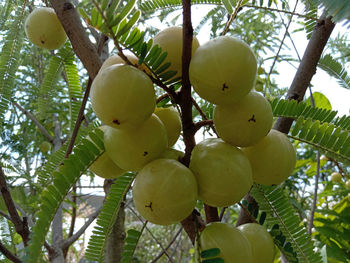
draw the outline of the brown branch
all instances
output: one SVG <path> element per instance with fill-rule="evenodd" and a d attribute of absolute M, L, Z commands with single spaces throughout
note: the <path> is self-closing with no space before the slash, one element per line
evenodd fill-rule
<path fill-rule="evenodd" d="M 313 76 L 316 72 L 317 65 L 322 53 L 331 34 L 334 28 L 335 24 L 332 22 L 330 17 L 326 18 L 324 13 L 320 18 L 312 33 L 312 34 L 305 51 L 295 76 L 287 94 L 287 99 L 294 99 L 299 101 L 303 100 L 306 91 L 310 83 Z M 274 129 L 288 134 L 289 131 L 293 122 L 293 119 L 287 118 L 278 118 L 274 126 Z M 244 210 L 241 209 L 237 224 L 240 224 L 249 222 L 248 216 L 245 214 Z M 252 198 L 252 202 L 256 202 L 249 194 L 246 197 Z"/>
<path fill-rule="evenodd" d="M 0 253 L 1 251 L 3 255 L 10 260 L 15 263 L 21 263 L 22 261 L 9 250 L 5 247 L 1 241 L 0 242 Z"/>
<path fill-rule="evenodd" d="M 198 131 L 201 127 L 206 126 L 213 126 L 213 120 L 210 120 L 206 119 L 208 120 L 203 120 L 196 123 L 195 124 L 195 130 Z"/>
<path fill-rule="evenodd" d="M 25 216 L 22 220 L 18 213 L 10 192 L 7 185 L 6 178 L 1 166 L 0 167 L 0 185 L 1 193 L 10 216 L 15 228 L 16 232 L 21 236 L 23 240 L 24 246 L 28 245 L 29 238 L 29 234 L 30 234 L 27 222 L 27 218 Z"/>
<path fill-rule="evenodd" d="M 218 211 L 217 207 L 213 207 L 206 204 L 204 204 L 204 208 L 206 217 L 206 224 L 213 222 L 215 222 L 220 221 L 219 214 L 218 216 Z"/>
<path fill-rule="evenodd" d="M 9 215 L 8 215 L 4 212 L 0 210 L 0 215 L 6 218 L 7 220 L 12 221 Z"/>
<path fill-rule="evenodd" d="M 188 167 L 190 160 L 191 152 L 195 145 L 195 126 L 192 117 L 192 109 L 191 84 L 189 78 L 189 66 L 191 58 L 192 50 L 193 29 L 191 19 L 191 1 L 189 0 L 182 1 L 183 13 L 183 32 L 182 55 L 182 87 L 179 93 L 179 105 L 181 109 L 181 116 L 183 131 L 183 138 L 185 146 L 185 155 L 181 162 Z M 198 211 L 194 209 L 190 216 L 184 219 L 181 223 L 192 242 L 194 244 L 197 234 L 200 229 L 204 229 L 205 225 Z"/>
<path fill-rule="evenodd" d="M 183 134 L 184 142 L 186 147 L 185 151 L 185 155 L 183 159 L 183 163 L 187 166 L 189 165 L 190 156 L 193 149 L 195 145 L 195 140 L 194 136 L 195 132 L 195 129 L 192 117 L 192 105 L 191 88 L 191 84 L 189 78 L 189 66 L 191 58 L 192 48 L 193 30 L 191 20 L 191 5 L 190 0 L 183 0 L 183 34 L 182 57 L 182 87 L 179 93 L 180 100 L 179 103 L 181 110 L 181 114 L 183 129 Z"/>
<path fill-rule="evenodd" d="M 51 3 L 61 23 L 65 30 L 67 35 L 71 42 L 73 49 L 75 53 L 79 58 L 87 70 L 90 77 L 92 80 L 96 76 L 102 64 L 102 63 L 96 48 L 91 42 L 81 22 L 80 17 L 76 9 L 70 1 L 66 0 L 50 0 Z"/>
<path fill-rule="evenodd" d="M 85 231 L 91 224 L 96 218 L 100 212 L 101 209 L 99 209 L 93 213 L 81 228 L 74 234 L 70 237 L 63 241 L 61 247 L 63 250 L 68 249 L 70 245 L 72 245 Z"/>
<path fill-rule="evenodd" d="M 14 102 L 13 105 L 15 106 L 34 123 L 42 133 L 47 139 L 49 142 L 53 143 L 53 138 L 46 129 L 32 113 L 26 110 L 16 102 Z"/>
<path fill-rule="evenodd" d="M 238 203 L 241 208 L 238 219 L 236 223 L 236 226 L 242 225 L 247 223 L 256 222 L 255 218 L 254 218 L 246 208 L 245 206 L 244 206 L 240 203 Z M 247 202 L 247 205 L 252 204 L 252 207 L 257 207 L 258 209 L 258 205 L 254 198 L 248 193 L 244 198 Z"/>
<path fill-rule="evenodd" d="M 294 99 L 298 101 L 303 100 L 306 90 L 310 83 L 313 76 L 316 72 L 318 62 L 329 38 L 334 28 L 335 24 L 332 22 L 330 17 L 326 18 L 322 15 L 314 29 L 299 66 L 290 88 L 289 89 L 286 98 L 289 99 Z M 293 122 L 293 119 L 287 118 L 279 118 L 276 122 L 274 128 L 275 129 L 285 133 L 288 133 Z"/>

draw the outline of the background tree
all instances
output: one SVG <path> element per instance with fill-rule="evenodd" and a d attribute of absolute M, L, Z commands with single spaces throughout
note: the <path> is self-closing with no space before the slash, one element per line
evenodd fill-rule
<path fill-rule="evenodd" d="M 327 103 L 324 95 L 312 92 L 312 78 L 318 67 L 336 79 L 343 88 L 349 88 L 350 81 L 346 71 L 349 62 L 348 35 L 339 35 L 329 39 L 336 22 L 348 22 L 350 5 L 345 0 L 329 1 L 255 1 L 126 1 L 46 1 L 40 2 L 15 0 L 0 3 L 0 85 L 1 157 L 0 184 L 2 196 L 0 203 L 0 249 L 4 262 L 36 262 L 40 260 L 54 262 L 76 262 L 83 258 L 98 261 L 121 258 L 125 261 L 153 262 L 160 260 L 175 262 L 190 262 L 198 251 L 192 245 L 199 229 L 205 228 L 205 223 L 220 220 L 234 224 L 257 221 L 268 228 L 279 250 L 275 259 L 292 262 L 347 262 L 350 258 L 350 239 L 347 233 L 350 227 L 348 190 L 345 186 L 349 171 L 350 156 L 349 117 L 337 117 Z M 188 165 L 191 151 L 195 144 L 194 131 L 203 132 L 204 136 L 213 135 L 212 125 L 213 105 L 201 99 L 192 92 L 188 77 L 192 34 L 190 5 L 212 4 L 207 14 L 201 15 L 201 22 L 193 30 L 199 34 L 205 34 L 207 39 L 226 34 L 241 38 L 252 47 L 258 59 L 259 73 L 256 86 L 270 101 L 276 119 L 275 128 L 289 134 L 297 150 L 298 162 L 292 176 L 279 187 L 266 187 L 255 185 L 248 196 L 237 205 L 216 209 L 199 202 L 194 212 L 180 224 L 167 227 L 155 226 L 144 221 L 134 209 L 129 191 L 134 175 L 129 173 L 114 181 L 105 181 L 105 190 L 108 194 L 103 207 L 90 214 L 82 226 L 76 227 L 77 208 L 84 193 L 79 187 L 81 175 L 94 177 L 87 167 L 105 150 L 101 145 L 102 134 L 95 129 L 99 124 L 87 101 L 91 84 L 108 52 L 124 55 L 127 49 L 147 64 L 155 74 L 152 79 L 157 88 L 159 106 L 177 104 L 182 114 L 183 130 L 182 140 L 185 152 L 183 163 Z M 161 54 L 152 54 L 149 41 L 158 30 L 155 25 L 148 26 L 153 16 L 170 25 L 182 23 L 184 28 L 183 79 L 171 82 L 166 69 L 161 73 L 157 67 Z M 35 47 L 24 37 L 23 24 L 26 16 L 38 5 L 54 8 L 70 40 L 59 50 L 49 51 Z M 284 76 L 279 66 L 287 62 L 296 67 L 296 73 L 290 88 L 278 86 L 278 75 Z M 300 29 L 306 32 L 308 43 L 304 54 L 299 54 L 295 44 L 295 36 Z M 99 213 L 97 225 L 86 249 L 80 238 Z M 112 250 L 107 248 L 118 243 L 122 249 L 124 236 L 124 208 L 126 213 L 125 224 L 127 234 L 123 256 L 120 249 Z M 331 182 L 330 175 L 335 170 L 344 177 L 341 183 Z M 302 101 L 307 90 L 314 95 L 305 103 L 288 102 L 283 99 Z M 39 149 L 43 141 L 49 141 L 53 148 L 46 153 Z M 98 147 L 85 140 L 88 133 Z M 147 29 L 145 35 L 139 28 Z"/>

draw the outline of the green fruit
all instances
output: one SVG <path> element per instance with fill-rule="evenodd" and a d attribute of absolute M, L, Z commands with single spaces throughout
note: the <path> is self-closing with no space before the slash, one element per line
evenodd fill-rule
<path fill-rule="evenodd" d="M 155 224 L 166 225 L 177 223 L 189 216 L 194 209 L 197 199 L 197 184 L 194 176 L 188 168 L 175 160 L 167 159 L 158 159 L 149 163 L 139 171 L 134 182 L 132 191 L 134 204 L 138 212 L 147 220 Z"/>
<path fill-rule="evenodd" d="M 98 118 L 105 124 L 115 128 L 124 129 L 135 128 L 140 125 L 151 116 L 155 108 L 156 99 L 153 84 L 149 77 L 143 72 L 130 65 L 112 65 L 103 70 L 97 75 L 92 84 L 90 95 L 93 110 Z"/>
<path fill-rule="evenodd" d="M 177 71 L 177 73 L 174 77 L 182 77 L 182 27 L 174 26 L 165 29 L 156 34 L 153 40 L 153 45 L 159 45 L 162 49 L 162 51 L 167 51 L 167 56 L 165 60 L 162 65 L 166 63 L 170 62 L 171 64 L 167 71 Z M 195 50 L 199 47 L 199 43 L 196 37 L 193 35 L 192 48 L 192 55 L 194 54 Z"/>
<path fill-rule="evenodd" d="M 125 61 L 118 55 L 113 55 L 111 56 L 105 60 L 101 67 L 99 71 L 100 72 L 106 68 L 113 65 L 120 64 L 125 64 Z M 147 73 L 147 74 L 151 74 L 151 72 L 147 67 L 145 64 L 138 65 L 138 63 L 139 59 L 134 55 L 130 54 L 125 54 L 125 55 L 132 64 L 137 65 L 139 69 Z"/>
<path fill-rule="evenodd" d="M 347 180 L 345 184 L 345 186 L 349 191 L 350 189 L 350 180 Z"/>
<path fill-rule="evenodd" d="M 233 145 L 243 147 L 250 146 L 256 143 L 268 134 L 272 125 L 273 116 L 270 104 L 263 96 L 255 92 L 251 92 L 237 103 L 230 105 L 218 105 L 215 107 L 213 120 L 218 134 L 224 141 Z"/>
<path fill-rule="evenodd" d="M 166 108 L 156 108 L 154 114 L 156 114 L 163 123 L 166 129 L 168 138 L 168 143 L 169 147 L 173 146 L 177 141 L 180 135 L 182 127 L 181 120 L 180 116 L 177 110 L 173 107 L 168 107 Z"/>
<path fill-rule="evenodd" d="M 193 148 L 189 167 L 196 176 L 198 184 L 198 197 L 205 203 L 212 206 L 222 207 L 231 205 L 241 200 L 248 192 L 253 184 L 251 167 L 249 161 L 241 150 L 217 138 L 212 138 L 202 141 Z"/>
<path fill-rule="evenodd" d="M 106 152 L 103 153 L 103 154 L 96 159 L 94 163 L 93 162 L 89 168 L 89 169 L 98 176 L 107 179 L 113 179 L 124 174 L 126 171 L 122 169 L 113 162 Z M 99 127 L 104 132 L 107 128 L 107 126 L 103 126 Z M 86 138 L 90 140 L 89 136 Z"/>
<path fill-rule="evenodd" d="M 270 263 L 274 262 L 275 252 L 275 247 L 274 242 L 271 236 L 267 231 L 265 227 L 255 223 L 247 223 L 249 224 L 240 225 L 238 228 L 245 236 L 249 241 L 252 249 L 252 253 L 253 259 L 252 263 Z"/>
<path fill-rule="evenodd" d="M 189 74 L 190 80 L 195 90 L 199 96 L 208 101 L 215 104 L 223 104 L 229 105 L 240 100 L 249 93 L 254 86 L 257 73 L 257 62 L 253 52 L 247 44 L 240 40 L 229 36 L 221 36 L 207 42 L 198 48 L 194 54 L 190 63 Z"/>
<path fill-rule="evenodd" d="M 31 42 L 36 46 L 52 50 L 60 48 L 65 42 L 67 38 L 66 34 L 53 8 L 43 7 L 34 10 L 28 16 L 25 21 L 25 31 L 26 35 Z"/>
<path fill-rule="evenodd" d="M 40 151 L 44 153 L 46 153 L 51 150 L 51 146 L 52 146 L 50 142 L 46 141 L 43 141 L 39 146 Z"/>
<path fill-rule="evenodd" d="M 229 224 L 220 222 L 214 222 L 207 225 L 204 230 L 200 234 L 199 243 L 201 251 L 207 250 L 213 248 L 220 248 L 220 254 L 217 256 L 223 259 L 225 263 L 253 263 L 252 258 L 252 251 L 251 246 L 247 238 L 235 227 Z"/>
<path fill-rule="evenodd" d="M 250 161 L 253 173 L 253 180 L 257 183 L 267 185 L 277 185 L 287 179 L 294 169 L 296 162 L 296 151 L 286 135 L 276 130 L 272 129 L 267 136 L 254 145 L 246 148 L 241 148 Z"/>
<path fill-rule="evenodd" d="M 171 148 L 168 148 L 158 157 L 160 158 L 169 159 L 173 159 L 179 161 L 184 157 L 184 153 L 181 151 Z"/>
<path fill-rule="evenodd" d="M 331 181 L 335 183 L 341 182 L 342 181 L 342 177 L 340 173 L 336 172 L 333 172 L 331 175 Z"/>
<path fill-rule="evenodd" d="M 123 169 L 129 171 L 139 171 L 144 165 L 160 156 L 167 148 L 167 137 L 165 128 L 163 124 L 156 115 L 152 114 L 153 115 L 136 129 L 125 130 L 115 129 L 111 127 L 107 128 L 104 134 L 104 141 L 107 153 L 116 164 Z"/>

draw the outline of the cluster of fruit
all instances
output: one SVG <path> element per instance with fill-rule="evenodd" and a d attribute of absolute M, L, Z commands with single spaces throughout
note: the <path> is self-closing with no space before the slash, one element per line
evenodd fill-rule
<path fill-rule="evenodd" d="M 296 160 L 296 154 L 293 146 L 285 135 L 271 128 L 273 119 L 270 104 L 262 95 L 252 91 L 255 81 L 257 64 L 253 51 L 243 42 L 231 37 L 219 37 L 200 46 L 195 37 L 193 43 L 193 56 L 190 66 L 190 80 L 198 95 L 216 105 L 214 113 L 214 122 L 219 138 L 210 138 L 199 143 L 193 148 L 189 168 L 179 162 L 182 153 L 169 154 L 170 148 L 177 140 L 181 129 L 180 118 L 176 110 L 167 108 L 155 112 L 155 94 L 152 83 L 146 74 L 151 74 L 146 65 L 137 65 L 137 57 L 126 56 L 134 66 L 125 64 L 124 60 L 117 56 L 113 56 L 105 61 L 99 73 L 93 82 L 90 95 L 92 106 L 97 117 L 108 125 L 104 127 L 106 153 L 114 164 L 126 171 L 138 171 L 132 190 L 135 207 L 144 218 L 155 224 L 167 225 L 179 222 L 188 216 L 194 208 L 198 199 L 209 205 L 217 207 L 229 206 L 239 201 L 248 193 L 254 182 L 270 185 L 280 183 L 288 177 L 294 168 Z M 241 232 L 232 226 L 221 223 L 208 225 L 201 235 L 201 248 L 219 247 L 222 251 L 220 255 L 229 263 L 233 249 L 227 250 L 214 240 L 221 238 L 218 229 L 222 228 L 233 232 L 232 237 L 245 248 L 236 247 L 241 254 L 244 262 L 253 262 L 250 244 Z M 165 62 L 171 62 L 171 70 L 176 70 L 181 77 L 182 30 L 180 27 L 170 27 L 154 37 L 154 42 L 169 54 Z M 270 259 L 258 262 L 269 262 L 273 261 L 274 247 L 271 240 L 271 249 L 266 249 Z M 167 111 L 174 113 L 173 121 L 169 119 Z M 264 227 L 265 236 L 270 236 Z M 254 236 L 260 236 L 254 229 Z M 163 112 L 163 117 L 156 113 Z M 176 126 L 176 136 L 173 134 Z M 245 229 L 245 225 L 240 228 Z"/>
<path fill-rule="evenodd" d="M 267 100 L 260 94 L 252 91 L 257 73 L 257 61 L 251 49 L 243 42 L 233 37 L 224 36 L 211 40 L 201 46 L 194 36 L 192 47 L 192 58 L 189 71 L 191 83 L 199 96 L 216 105 L 213 119 L 219 138 L 211 138 L 198 143 L 193 149 L 189 167 L 185 166 L 179 161 L 184 154 L 171 148 L 179 138 L 181 130 L 181 117 L 174 107 L 156 109 L 156 97 L 153 84 L 149 76 L 153 73 L 144 65 L 137 65 L 138 59 L 130 54 L 122 58 L 116 55 L 106 60 L 92 84 L 90 96 L 92 107 L 96 115 L 105 125 L 100 127 L 104 132 L 105 153 L 97 159 L 90 169 L 101 177 L 108 178 L 115 178 L 127 171 L 138 172 L 132 190 L 135 207 L 144 218 L 156 224 L 167 225 L 179 222 L 188 216 L 194 209 L 198 199 L 209 205 L 217 207 L 229 206 L 238 202 L 248 193 L 254 182 L 268 185 L 279 184 L 287 178 L 294 168 L 296 160 L 295 150 L 285 135 L 271 128 L 273 119 L 271 108 Z M 200 245 L 203 250 L 218 246 L 221 251 L 220 255 L 228 263 L 235 257 L 235 262 L 272 262 L 274 251 L 273 242 L 266 229 L 257 224 L 246 224 L 238 229 L 230 225 L 222 223 L 211 223 L 203 230 L 200 237 Z M 59 48 L 66 40 L 66 36 L 52 8 L 41 8 L 33 11 L 27 19 L 25 25 L 26 34 L 35 45 L 50 49 Z M 169 70 L 177 71 L 176 77 L 182 76 L 182 27 L 172 27 L 158 33 L 152 41 L 168 53 L 166 61 L 171 63 Z M 126 57 L 133 65 L 125 64 Z"/>

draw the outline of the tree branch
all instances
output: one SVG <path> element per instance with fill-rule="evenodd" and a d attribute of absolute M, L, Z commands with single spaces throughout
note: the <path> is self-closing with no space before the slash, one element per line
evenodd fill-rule
<path fill-rule="evenodd" d="M 99 56 L 96 48 L 91 42 L 81 22 L 80 17 L 76 9 L 70 1 L 66 0 L 50 0 L 51 3 L 61 23 L 65 30 L 67 35 L 71 42 L 73 49 L 75 53 L 79 58 L 87 70 L 90 77 L 92 80 L 96 76 L 102 64 L 101 60 Z"/>
<path fill-rule="evenodd" d="M 287 94 L 287 99 L 295 99 L 299 101 L 302 100 L 309 85 L 313 76 L 316 72 L 317 65 L 322 53 L 331 34 L 335 25 L 332 21 L 330 17 L 326 18 L 324 13 L 320 18 L 312 33 L 311 37 L 305 51 L 295 76 Z M 278 118 L 274 126 L 274 129 L 288 134 L 289 131 L 293 122 L 293 119 L 287 118 Z M 241 210 L 237 223 L 237 225 L 250 222 L 249 216 L 245 214 L 244 210 Z M 257 205 L 256 201 L 248 194 L 246 197 L 247 201 L 253 203 L 253 205 Z"/>
<path fill-rule="evenodd" d="M 23 218 L 23 220 L 20 218 L 13 200 L 7 185 L 6 178 L 1 166 L 0 167 L 0 185 L 1 193 L 3 197 L 4 201 L 12 221 L 15 227 L 16 232 L 21 235 L 21 236 L 23 240 L 24 246 L 27 246 L 29 239 L 29 230 L 26 217 Z"/>
<path fill-rule="evenodd" d="M 9 250 L 5 247 L 1 241 L 0 242 L 0 253 L 1 251 L 3 255 L 10 260 L 15 263 L 22 263 L 22 261 Z"/>
<path fill-rule="evenodd" d="M 14 105 L 24 114 L 31 120 L 33 121 L 33 122 L 39 129 L 42 133 L 47 139 L 50 143 L 53 143 L 53 138 L 46 129 L 38 120 L 33 114 L 26 110 L 16 102 L 14 102 L 13 105 Z"/>
<path fill-rule="evenodd" d="M 299 101 L 303 100 L 306 90 L 310 83 L 313 76 L 316 72 L 318 62 L 320 58 L 328 40 L 334 28 L 335 24 L 332 22 L 330 17 L 326 18 L 325 15 L 322 15 L 313 31 L 310 39 L 302 59 L 292 83 L 288 91 L 286 98 L 289 99 L 293 99 Z M 274 125 L 274 129 L 281 131 L 281 132 L 288 133 L 293 122 L 293 119 L 287 118 L 279 118 Z"/>
<path fill-rule="evenodd" d="M 77 232 L 67 239 L 63 241 L 61 247 L 63 250 L 66 249 L 78 239 L 85 231 L 91 224 L 96 218 L 100 212 L 101 208 L 98 209 L 98 210 L 94 212 L 86 222 Z"/>

